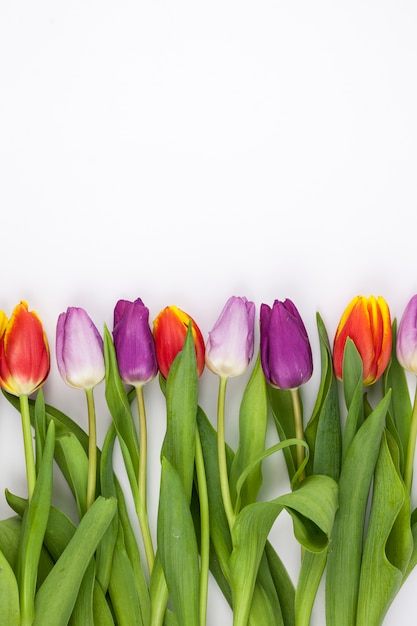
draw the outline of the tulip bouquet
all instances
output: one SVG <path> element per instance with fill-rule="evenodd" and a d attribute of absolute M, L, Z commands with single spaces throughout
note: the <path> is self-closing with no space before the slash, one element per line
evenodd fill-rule
<path fill-rule="evenodd" d="M 411 400 L 409 372 L 417 374 L 417 295 L 410 301 L 397 327 L 383 298 L 357 296 L 346 308 L 331 344 L 321 316 L 316 316 L 320 350 L 320 380 L 311 415 L 305 415 L 302 393 L 313 374 L 313 357 L 307 330 L 292 300 L 261 305 L 259 319 L 260 345 L 255 355 L 255 303 L 234 295 L 227 302 L 206 340 L 194 319 L 174 305 L 161 310 L 150 327 L 148 309 L 141 300 L 116 302 L 112 331 L 105 326 L 102 335 L 84 309 L 70 306 L 57 320 L 55 341 L 58 372 L 67 384 L 84 392 L 88 426 L 85 430 L 65 412 L 45 402 L 43 387 L 50 370 L 49 343 L 39 317 L 22 301 L 9 318 L 0 311 L 0 383 L 4 396 L 21 415 L 28 493 L 18 495 L 6 490 L 5 496 L 13 514 L 0 522 L 0 623 L 12 626 L 204 626 L 207 622 L 209 572 L 230 605 L 233 626 L 309 626 L 320 583 L 324 579 L 326 626 L 380 626 L 388 609 L 417 562 L 417 512 L 412 503 L 413 471 L 417 430 L 417 399 Z M 148 512 L 148 483 L 146 385 L 157 376 L 166 411 L 166 429 L 160 453 L 159 495 L 156 528 L 151 527 Z M 292 519 L 293 536 L 300 545 L 300 568 L 294 581 L 271 540 L 271 528 L 284 511 Z M 252 366 L 240 400 L 237 446 L 226 441 L 229 379 L 243 375 Z M 273 462 L 276 455 L 283 455 L 288 489 L 268 500 L 263 499 L 264 461 Z M 53 483 L 57 469 L 68 484 L 76 511 L 76 520 L 53 504 Z M 95 389 L 103 380 L 109 425 L 102 445 L 97 444 Z M 217 415 L 207 415 L 200 401 L 200 389 L 205 375 L 218 377 Z M 115 446 L 119 447 L 126 476 L 124 487 L 115 464 Z M 273 425 L 275 441 L 267 445 L 268 426 Z"/>

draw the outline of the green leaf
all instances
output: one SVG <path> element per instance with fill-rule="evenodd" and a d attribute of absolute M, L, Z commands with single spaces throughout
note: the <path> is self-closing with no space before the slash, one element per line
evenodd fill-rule
<path fill-rule="evenodd" d="M 345 346 L 343 362 L 343 384 L 345 400 L 348 411 L 344 430 L 343 441 L 343 452 L 342 457 L 345 459 L 347 452 L 356 433 L 363 422 L 364 418 L 363 385 L 363 367 L 362 360 L 356 347 L 353 341 L 348 336 Z"/>
<path fill-rule="evenodd" d="M 117 540 L 119 526 L 118 519 L 118 515 L 116 514 L 105 533 L 98 547 L 96 555 L 96 576 L 105 594 L 107 591 L 112 567 L 114 551 Z M 105 497 L 116 497 L 116 492 L 112 462 L 112 458 L 116 434 L 116 430 L 114 424 L 112 423 L 105 438 L 100 461 L 100 474 L 101 494 Z"/>
<path fill-rule="evenodd" d="M 145 626 L 150 622 L 144 622 L 133 570 L 124 546 L 122 532 L 120 532 L 113 557 L 113 564 L 109 584 L 109 593 L 116 620 L 118 626 Z"/>
<path fill-rule="evenodd" d="M 326 582 L 326 626 L 350 626 L 355 623 L 364 527 L 369 491 L 377 459 L 387 411 L 390 400 L 390 393 L 387 393 L 357 431 L 347 451 L 341 472 L 339 484 L 339 509 L 336 516 L 328 554 Z"/>
<path fill-rule="evenodd" d="M 159 505 L 157 534 L 159 555 L 167 584 L 170 598 L 179 624 L 183 626 L 197 626 L 199 619 L 199 567 L 197 542 L 190 510 L 188 497 L 184 490 L 182 481 L 176 470 L 167 459 L 163 458 L 162 463 L 161 484 Z"/>
<path fill-rule="evenodd" d="M 106 598 L 101 588 L 100 584 L 96 580 L 94 587 L 93 600 L 93 604 L 94 624 L 102 626 L 115 626 L 114 620 Z"/>
<path fill-rule="evenodd" d="M 17 572 L 22 619 L 22 623 L 30 623 L 34 616 L 34 604 L 39 562 L 46 528 L 48 520 L 52 493 L 53 472 L 52 468 L 55 440 L 55 430 L 54 423 L 52 420 L 49 425 L 41 463 L 32 498 L 25 510 L 23 517 L 21 535 L 19 546 Z"/>
<path fill-rule="evenodd" d="M 236 499 L 235 487 L 237 479 L 244 469 L 250 465 L 264 450 L 265 444 L 268 412 L 265 380 L 258 356 L 254 369 L 245 390 L 240 408 L 239 419 L 239 444 L 230 469 L 229 479 L 232 501 Z M 257 464 L 248 476 L 240 493 L 241 507 L 255 501 L 262 483 L 262 476 L 261 465 Z"/>
<path fill-rule="evenodd" d="M 0 551 L 0 623 L 9 626 L 20 626 L 19 592 L 16 578 L 12 568 L 1 550 Z"/>
<path fill-rule="evenodd" d="M 326 565 L 327 557 L 327 549 L 320 552 L 311 552 L 306 550 L 303 555 L 302 562 L 298 578 L 295 596 L 295 608 L 296 622 L 297 626 L 309 626 L 313 607 L 319 585 Z"/>
<path fill-rule="evenodd" d="M 17 559 L 21 529 L 21 519 L 16 516 L 6 518 L 0 521 L 0 549 L 15 573 L 17 572 Z M 26 500 L 24 502 L 22 513 L 22 516 L 26 505 Z M 8 492 L 6 489 L 6 501 Z"/>
<path fill-rule="evenodd" d="M 246 506 L 237 517 L 232 531 L 233 539 L 233 552 L 230 560 L 235 626 L 247 625 L 256 576 L 268 534 L 278 515 L 285 508 L 293 519 L 295 537 L 306 549 L 320 552 L 327 547 L 337 505 L 337 485 L 334 480 L 326 476 L 311 476 L 302 481 L 298 489 L 268 502 L 259 502 Z"/>
<path fill-rule="evenodd" d="M 294 586 L 283 563 L 279 557 L 271 544 L 267 540 L 265 547 L 265 552 L 268 562 L 269 568 L 279 600 L 284 626 L 295 626 L 295 616 L 294 611 L 295 593 Z"/>
<path fill-rule="evenodd" d="M 79 589 L 74 607 L 69 622 L 69 626 L 94 626 L 93 601 L 93 595 L 95 583 L 95 563 L 93 559 L 91 559 L 86 570 Z"/>
<path fill-rule="evenodd" d="M 337 382 L 334 373 L 332 354 L 326 330 L 320 317 L 317 313 L 317 322 L 320 342 L 321 364 L 321 379 L 318 393 L 313 411 L 305 430 L 305 437 L 310 449 L 310 458 L 305 471 L 309 474 L 325 474 L 337 481 L 340 473 L 342 440 Z"/>
<path fill-rule="evenodd" d="M 35 447 L 36 445 L 36 473 L 39 473 L 43 450 L 45 443 L 47 427 L 46 423 L 45 408 L 44 398 L 42 388 L 41 388 L 36 395 L 34 413 Z"/>
<path fill-rule="evenodd" d="M 396 320 L 394 320 L 392 327 L 392 349 L 391 358 L 387 368 L 384 374 L 383 381 L 385 391 L 392 390 L 391 403 L 389 410 L 390 420 L 387 419 L 387 426 L 397 441 L 400 452 L 400 464 L 402 476 L 404 471 L 405 458 L 405 454 L 407 450 L 412 416 L 412 405 L 406 375 L 403 368 L 399 363 L 396 354 Z"/>
<path fill-rule="evenodd" d="M 86 508 L 88 461 L 87 455 L 82 445 L 76 436 L 65 427 L 58 423 L 56 431 L 56 442 L 55 457 L 58 464 L 68 483 L 71 490 L 74 495 L 77 505 L 78 514 L 80 518 L 84 515 Z"/>
<path fill-rule="evenodd" d="M 195 436 L 198 401 L 198 378 L 195 349 L 190 324 L 186 336 L 183 349 L 176 357 L 171 366 L 166 383 L 167 427 L 161 453 L 177 471 L 181 479 L 188 502 L 190 502 L 194 476 Z"/>
<path fill-rule="evenodd" d="M 38 591 L 35 602 L 35 618 L 32 626 L 66 626 L 71 615 L 84 574 L 100 540 L 116 512 L 116 500 L 112 498 L 108 499 L 99 496 L 85 514 L 71 539 L 52 570 Z"/>
<path fill-rule="evenodd" d="M 387 441 L 387 436 L 383 436 L 378 461 L 376 467 L 372 501 L 367 534 L 361 568 L 356 626 L 380 626 L 389 607 L 399 590 L 413 549 L 413 541 L 410 525 L 410 501 Z"/>
<path fill-rule="evenodd" d="M 107 327 L 104 328 L 104 349 L 106 370 L 105 387 L 105 393 L 106 399 L 117 433 L 129 482 L 135 501 L 137 501 L 138 495 L 137 481 L 139 462 L 139 445 L 137 433 L 133 420 L 129 400 L 119 373 L 114 345 Z"/>

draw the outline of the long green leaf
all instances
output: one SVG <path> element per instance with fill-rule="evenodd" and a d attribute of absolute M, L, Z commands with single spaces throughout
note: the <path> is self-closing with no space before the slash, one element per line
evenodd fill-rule
<path fill-rule="evenodd" d="M 264 449 L 266 436 L 268 411 L 265 380 L 258 355 L 254 369 L 244 392 L 239 413 L 239 444 L 231 466 L 229 478 L 232 500 L 236 499 L 235 487 L 237 479 L 244 469 L 252 463 Z M 241 507 L 255 501 L 262 483 L 262 474 L 261 465 L 257 464 L 248 476 L 240 493 Z"/>
<path fill-rule="evenodd" d="M 83 517 L 72 538 L 50 573 L 37 593 L 35 603 L 35 619 L 32 626 L 66 626 L 71 615 L 84 574 L 101 538 L 115 514 L 117 504 L 115 498 L 105 499 L 100 495 Z"/>
<path fill-rule="evenodd" d="M 339 484 L 339 509 L 336 516 L 328 554 L 326 581 L 326 612 L 327 626 L 350 626 L 355 623 L 364 527 L 368 497 L 386 417 L 391 395 L 387 393 L 374 410 L 367 418 L 357 432 L 348 448 L 341 472 Z"/>
<path fill-rule="evenodd" d="M 22 529 L 18 555 L 18 569 L 17 573 L 22 619 L 23 623 L 30 623 L 34 616 L 34 605 L 39 562 L 49 515 L 52 494 L 53 472 L 52 466 L 55 441 L 55 430 L 54 423 L 52 420 L 49 425 L 38 476 L 32 498 L 25 510 L 22 523 Z"/>
<path fill-rule="evenodd" d="M 170 369 L 166 383 L 166 393 L 167 427 L 161 453 L 177 471 L 181 479 L 188 502 L 190 502 L 194 476 L 195 437 L 198 401 L 198 379 L 195 349 L 190 325 L 189 327 L 182 350 L 176 357 Z"/>
<path fill-rule="evenodd" d="M 387 425 L 398 443 L 400 452 L 400 464 L 402 475 L 404 471 L 405 455 L 407 449 L 411 424 L 412 406 L 407 379 L 404 369 L 399 363 L 396 354 L 396 320 L 394 320 L 392 327 L 392 350 L 390 362 L 384 374 L 383 381 L 385 391 L 392 389 L 391 404 L 389 408 L 389 413 L 392 421 L 387 420 Z"/>
<path fill-rule="evenodd" d="M 163 458 L 162 463 L 161 484 L 158 515 L 158 526 L 157 533 L 159 554 L 168 588 L 169 594 L 178 622 L 182 626 L 196 626 L 199 622 L 199 573 L 198 548 L 187 494 L 185 493 L 182 481 L 176 470 L 167 459 Z"/>
<path fill-rule="evenodd" d="M 76 436 L 65 427 L 58 423 L 56 430 L 56 443 L 55 458 L 68 483 L 77 503 L 78 514 L 80 518 L 84 515 L 86 508 L 88 461 L 88 456 L 82 445 Z"/>
<path fill-rule="evenodd" d="M 343 452 L 342 457 L 345 459 L 349 447 L 364 419 L 363 386 L 363 366 L 361 358 L 357 349 L 353 341 L 348 337 L 346 341 L 343 360 L 343 386 L 346 405 L 348 409 L 343 437 Z"/>
<path fill-rule="evenodd" d="M 321 377 L 319 390 L 312 415 L 305 429 L 305 437 L 310 449 L 310 458 L 305 471 L 309 474 L 325 474 L 337 481 L 340 473 L 342 440 L 338 392 L 336 379 L 334 373 L 331 350 L 326 330 L 320 317 L 317 313 L 317 322 L 320 342 L 321 364 Z"/>
<path fill-rule="evenodd" d="M 137 481 L 139 462 L 139 443 L 136 429 L 134 425 L 129 400 L 123 384 L 120 378 L 114 345 L 107 327 L 104 328 L 104 349 L 106 369 L 105 390 L 106 400 L 117 432 L 125 466 L 132 492 L 136 502 L 137 498 Z"/>
<path fill-rule="evenodd" d="M 410 502 L 406 489 L 392 456 L 387 440 L 387 436 L 383 436 L 378 461 L 376 467 L 372 501 L 369 522 L 361 568 L 356 626 L 380 626 L 389 607 L 399 590 L 413 549 L 413 541 L 410 525 Z"/>
<path fill-rule="evenodd" d="M 133 570 L 124 546 L 122 532 L 120 532 L 113 557 L 113 563 L 109 583 L 109 593 L 118 626 L 148 626 L 143 620 L 141 607 Z"/>

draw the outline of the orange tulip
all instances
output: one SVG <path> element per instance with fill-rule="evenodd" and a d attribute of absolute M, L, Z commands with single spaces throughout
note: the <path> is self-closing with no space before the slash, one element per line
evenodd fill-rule
<path fill-rule="evenodd" d="M 372 297 L 356 296 L 350 303 L 343 314 L 336 332 L 334 342 L 333 359 L 336 376 L 340 379 L 342 378 L 342 367 L 344 350 L 347 336 L 353 341 L 361 357 L 363 364 L 363 379 L 364 385 L 370 385 L 380 378 L 387 366 L 390 359 L 392 344 L 392 335 L 390 313 L 387 303 L 382 297 Z"/>
<path fill-rule="evenodd" d="M 205 365 L 205 343 L 201 332 L 199 328 L 192 318 L 186 313 L 175 306 L 166 306 L 158 315 L 154 321 L 153 333 L 156 346 L 156 354 L 159 368 L 163 377 L 167 378 L 170 367 L 177 354 L 182 350 L 190 321 L 192 322 L 192 334 L 196 352 L 198 374 L 200 377 Z"/>
<path fill-rule="evenodd" d="M 0 345 L 0 387 L 16 396 L 29 395 L 41 386 L 48 376 L 50 367 L 50 358 L 48 342 L 38 315 L 33 311 L 28 311 L 28 304 L 22 300 L 14 309 L 11 317 L 8 321 L 5 315 L 0 316 L 0 330 L 1 334 Z"/>

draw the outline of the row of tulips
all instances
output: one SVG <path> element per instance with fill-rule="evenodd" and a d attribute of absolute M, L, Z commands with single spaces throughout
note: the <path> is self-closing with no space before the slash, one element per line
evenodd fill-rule
<path fill-rule="evenodd" d="M 119 369 L 123 381 L 133 386 L 146 384 L 157 375 L 158 369 L 166 379 L 170 366 L 178 352 L 182 349 L 188 325 L 192 320 L 198 372 L 201 376 L 205 362 L 209 369 L 220 377 L 233 377 L 244 373 L 253 357 L 254 339 L 255 304 L 242 297 L 232 297 L 226 304 L 218 320 L 208 336 L 207 345 L 197 324 L 190 316 L 175 306 L 170 306 L 161 311 L 154 321 L 153 334 L 149 325 L 149 310 L 139 298 L 133 302 L 121 300 L 115 306 L 113 334 Z M 312 351 L 305 327 L 297 309 L 290 299 L 283 302 L 276 300 L 271 307 L 263 303 L 260 310 L 261 360 L 263 371 L 270 385 L 283 389 L 298 388 L 310 379 L 313 369 Z M 28 309 L 27 303 L 21 302 L 14 310 L 10 319 L 0 310 L 0 384 L 5 390 L 18 396 L 32 393 L 45 382 L 50 370 L 48 341 L 38 315 Z M 353 340 L 363 361 L 365 386 L 371 384 L 381 377 L 389 362 L 392 342 L 390 311 L 384 299 L 358 296 L 346 308 L 336 332 L 333 356 L 336 375 L 341 379 L 344 348 L 348 336 Z M 95 387 L 105 377 L 103 340 L 97 328 L 84 309 L 70 306 L 58 319 L 56 333 L 57 366 L 62 377 L 70 386 L 86 389 Z M 413 372 L 417 371 L 416 325 L 417 295 L 409 303 L 399 326 L 397 354 L 403 366 Z"/>
<path fill-rule="evenodd" d="M 105 327 L 103 336 L 84 309 L 71 306 L 59 316 L 56 329 L 56 354 L 58 371 L 66 384 L 86 391 L 89 430 L 85 432 L 63 412 L 44 404 L 42 387 L 50 371 L 49 344 L 40 319 L 22 300 L 9 318 L 0 311 L 0 383 L 5 395 L 21 413 L 28 489 L 26 501 L 6 493 L 10 506 L 22 516 L 15 555 L 8 561 L 2 540 L 9 521 L 0 522 L 0 560 L 9 573 L 0 584 L 0 599 L 7 597 L 0 622 L 15 625 L 83 623 L 193 626 L 206 624 L 209 567 L 231 606 L 234 626 L 265 624 L 308 626 L 319 584 L 326 568 L 326 622 L 328 626 L 381 625 L 388 608 L 417 561 L 417 513 L 412 511 L 411 494 L 417 423 L 417 411 L 410 401 L 405 369 L 417 374 L 417 295 L 410 300 L 397 329 L 384 298 L 357 296 L 344 311 L 331 346 L 321 318 L 317 316 L 321 355 L 321 378 L 315 406 L 308 421 L 303 414 L 301 388 L 313 375 L 313 357 L 307 330 L 292 300 L 260 305 L 260 350 L 241 401 L 238 449 L 234 452 L 225 440 L 227 380 L 245 373 L 255 353 L 255 304 L 243 297 L 230 297 L 205 341 L 195 320 L 175 306 L 163 308 L 150 327 L 148 309 L 141 300 L 116 302 L 112 334 Z M 156 534 L 150 530 L 147 511 L 146 411 L 143 389 L 159 373 L 167 409 L 167 430 L 162 449 L 160 498 Z M 78 508 L 79 524 L 59 549 L 49 543 L 66 522 L 53 516 L 51 503 L 52 457 L 56 461 L 73 491 Z M 295 586 L 268 538 L 273 523 L 283 509 L 292 516 L 295 536 L 302 546 L 302 561 Z M 292 491 L 267 502 L 259 501 L 263 460 L 279 451 L 284 454 Z M 142 562 L 131 524 L 113 467 L 112 452 L 117 437 L 122 451 L 146 557 L 146 568 Z M 220 379 L 216 429 L 198 404 L 198 380 L 206 366 Z M 97 448 L 93 389 L 104 380 L 112 422 L 102 449 Z M 279 440 L 271 448 L 265 449 L 267 421 L 272 414 Z M 73 557 L 89 536 L 92 569 L 88 577 L 88 560 Z M 366 389 L 381 383 L 381 399 L 371 407 Z M 47 575 L 41 573 L 41 554 L 44 547 L 52 558 Z M 68 580 L 66 592 L 59 571 L 67 561 Z M 54 601 L 58 586 L 67 600 Z M 340 407 L 338 381 L 342 381 L 343 411 Z M 138 428 L 131 406 L 137 398 Z M 372 506 L 367 507 L 374 482 Z"/>

